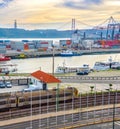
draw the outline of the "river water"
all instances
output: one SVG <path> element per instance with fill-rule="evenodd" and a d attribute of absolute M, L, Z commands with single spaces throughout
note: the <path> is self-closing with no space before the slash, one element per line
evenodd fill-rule
<path fill-rule="evenodd" d="M 111 56 L 113 60 L 120 61 L 120 54 L 102 54 L 98 55 L 85 55 L 69 57 L 54 57 L 54 72 L 58 65 L 60 66 L 62 66 L 64 61 L 66 65 L 71 66 L 83 66 L 83 64 L 88 64 L 91 68 L 93 67 L 95 62 L 98 61 L 107 61 L 110 57 Z M 52 73 L 53 61 L 53 57 L 41 57 L 39 58 L 35 58 L 19 59 L 13 59 L 12 58 L 11 63 L 17 64 L 18 73 L 31 73 L 37 71 L 35 70 L 40 70 L 40 69 L 45 72 Z"/>

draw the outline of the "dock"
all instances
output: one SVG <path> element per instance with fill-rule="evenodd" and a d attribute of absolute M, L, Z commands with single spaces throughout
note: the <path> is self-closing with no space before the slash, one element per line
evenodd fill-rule
<path fill-rule="evenodd" d="M 53 51 L 40 51 L 42 52 L 36 51 L 23 51 L 19 52 L 15 51 L 17 52 L 13 51 L 6 51 L 8 52 L 4 55 L 11 57 L 12 59 L 19 58 L 30 58 L 45 57 L 49 57 L 53 56 Z M 98 54 L 113 53 L 120 53 L 120 49 L 92 49 L 90 50 L 73 50 L 74 54 L 75 52 L 74 56 L 88 55 L 93 54 Z M 55 50 L 54 52 L 54 56 L 60 56 L 60 53 L 63 51 L 59 50 Z M 20 57 L 20 54 L 24 55 L 23 54 L 25 55 Z"/>

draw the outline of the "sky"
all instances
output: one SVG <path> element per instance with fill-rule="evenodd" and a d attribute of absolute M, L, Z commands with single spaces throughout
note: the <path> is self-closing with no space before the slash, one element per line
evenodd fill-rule
<path fill-rule="evenodd" d="M 75 28 L 79 29 L 93 27 L 103 23 L 112 16 L 118 23 L 120 20 L 120 0 L 0 0 L 0 28 L 6 28 L 10 27 L 10 28 L 14 27 L 14 23 L 15 19 L 17 22 L 17 26 L 18 28 L 31 29 L 71 29 L 72 21 L 73 17 L 75 20 Z"/>

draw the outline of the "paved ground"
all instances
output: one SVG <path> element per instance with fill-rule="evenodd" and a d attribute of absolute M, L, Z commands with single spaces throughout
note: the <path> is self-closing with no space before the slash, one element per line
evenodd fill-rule
<path fill-rule="evenodd" d="M 87 76 L 120 76 L 120 70 L 108 70 L 104 71 L 95 71 L 88 74 Z M 67 73 L 63 75 L 65 76 L 69 76 L 76 75 L 76 73 Z M 54 74 L 57 75 L 62 75 L 64 74 L 58 73 L 60 74 Z"/>
<path fill-rule="evenodd" d="M 76 87 L 79 91 L 79 92 L 83 93 L 92 91 L 91 90 L 91 88 L 89 87 L 94 86 L 94 91 L 107 91 L 105 90 L 109 89 L 109 82 L 108 84 L 100 83 L 61 83 L 59 84 L 48 84 L 48 89 L 51 89 L 59 86 L 59 88 L 72 87 Z M 0 88 L 0 93 L 6 92 L 10 92 L 21 91 L 29 86 L 25 85 L 21 85 L 19 86 L 15 85 L 11 88 Z M 120 90 L 120 88 L 119 84 L 116 84 L 112 83 L 113 86 L 111 87 L 114 89 Z"/>
<path fill-rule="evenodd" d="M 60 83 L 59 85 L 57 84 L 48 84 L 48 88 L 51 88 L 49 89 L 56 87 L 63 88 L 69 86 L 73 86 L 77 88 L 80 92 L 88 92 L 92 89 L 89 87 L 94 86 L 94 90 L 97 91 L 99 91 L 109 89 L 109 82 L 105 84 L 106 83 L 89 82 L 91 83 Z M 87 76 L 120 76 L 120 70 L 108 70 L 110 71 L 106 71 L 94 72 L 91 73 Z M 25 88 L 27 88 L 27 86 L 13 86 L 12 88 L 8 88 L 0 89 L 0 94 L 1 92 L 5 92 L 18 91 L 16 90 L 20 91 Z M 4 78 L 9 79 L 16 78 L 14 79 L 22 78 L 26 78 L 23 76 L 9 76 L 11 77 L 7 76 L 0 76 L 0 80 L 4 79 Z M 119 84 L 115 83 L 111 83 L 113 84 L 112 88 L 115 89 L 120 89 Z M 74 73 L 69 73 L 63 76 L 71 76 L 75 75 L 75 73 L 73 74 Z"/>
<path fill-rule="evenodd" d="M 90 90 L 90 86 L 94 86 L 94 90 L 99 91 L 103 90 L 106 91 L 106 89 L 109 89 L 109 85 L 111 82 L 109 84 L 109 80 L 108 83 L 105 84 L 104 82 L 102 83 L 93 82 L 87 83 L 61 83 L 60 82 L 59 87 L 64 88 L 62 87 L 72 86 L 76 87 L 80 92 L 89 92 Z M 109 71 L 92 72 L 88 75 L 86 76 L 99 76 L 97 77 L 102 76 L 100 77 L 109 76 L 120 76 L 120 70 L 107 70 Z M 120 89 L 120 88 L 119 84 L 118 84 L 114 82 L 114 83 L 111 84 L 113 85 L 112 88 L 115 89 Z M 49 88 L 57 87 L 57 84 L 49 84 Z M 77 74 L 74 73 L 69 73 L 64 76 L 72 76 Z M 77 75 L 80 76 L 82 75 Z M 84 76 L 83 74 L 82 76 Z"/>
<path fill-rule="evenodd" d="M 94 90 L 97 91 L 107 91 L 105 90 L 109 89 L 109 82 L 108 84 L 100 83 L 61 83 L 60 85 L 59 83 L 59 88 L 70 87 L 75 87 L 80 91 L 78 92 L 83 92 L 81 93 L 86 92 L 90 92 L 91 88 L 89 87 L 94 86 Z M 115 89 L 119 89 L 120 91 L 120 87 L 119 84 L 111 84 L 113 85 L 112 88 Z M 50 88 L 57 87 L 57 84 L 49 84 L 48 87 Z"/>
<path fill-rule="evenodd" d="M 100 71 L 92 72 L 87 76 L 120 76 L 120 70 L 110 70 L 106 71 Z"/>
<path fill-rule="evenodd" d="M 78 128 L 75 129 L 113 129 L 113 123 L 112 122 L 111 123 L 107 123 L 101 124 L 93 125 L 89 126 L 91 125 L 87 126 Z M 114 127 L 114 129 L 120 129 L 120 121 L 116 121 Z"/>
<path fill-rule="evenodd" d="M 16 85 L 12 86 L 12 88 L 0 88 L 0 93 L 8 92 L 12 92 L 21 91 L 29 86 L 24 85 L 20 86 L 14 86 Z"/>

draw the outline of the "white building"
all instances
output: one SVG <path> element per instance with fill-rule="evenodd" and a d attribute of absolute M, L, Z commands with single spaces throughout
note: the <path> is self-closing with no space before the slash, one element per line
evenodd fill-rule
<path fill-rule="evenodd" d="M 38 87 L 40 88 L 38 89 L 43 89 L 44 90 L 48 89 L 47 84 L 48 83 L 60 83 L 61 81 L 53 76 L 53 75 L 45 73 L 45 72 L 39 70 L 37 71 L 32 73 L 31 76 L 31 81 L 32 85 L 34 85 Z"/>

